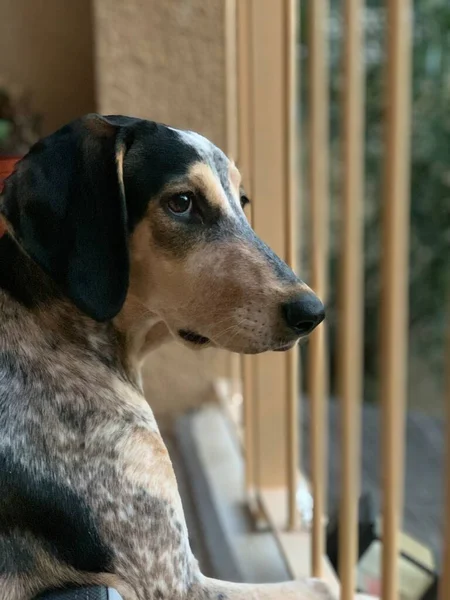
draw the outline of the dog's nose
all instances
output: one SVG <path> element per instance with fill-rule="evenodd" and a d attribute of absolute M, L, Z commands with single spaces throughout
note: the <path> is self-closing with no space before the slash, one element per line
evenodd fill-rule
<path fill-rule="evenodd" d="M 316 295 L 309 293 L 285 303 L 282 307 L 282 311 L 285 321 L 289 328 L 299 335 L 306 335 L 312 332 L 314 328 L 324 320 L 325 316 L 325 310 L 323 304 Z"/>

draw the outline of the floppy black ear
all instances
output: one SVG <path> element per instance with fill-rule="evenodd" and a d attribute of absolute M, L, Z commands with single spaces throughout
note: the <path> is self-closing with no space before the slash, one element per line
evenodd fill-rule
<path fill-rule="evenodd" d="M 6 182 L 3 210 L 14 231 L 14 235 L 24 249 L 51 277 L 78 308 L 97 321 L 112 319 L 121 309 L 128 289 L 129 273 L 129 262 L 127 238 L 127 214 L 122 175 L 124 148 L 122 127 L 98 115 L 89 115 L 66 126 L 34 146 L 30 152 L 18 165 L 15 172 Z"/>

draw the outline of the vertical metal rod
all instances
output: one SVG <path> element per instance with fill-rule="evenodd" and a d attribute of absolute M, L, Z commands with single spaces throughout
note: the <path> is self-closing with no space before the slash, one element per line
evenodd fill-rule
<path fill-rule="evenodd" d="M 309 202 L 311 218 L 311 284 L 315 292 L 326 302 L 327 292 L 327 278 L 329 211 L 329 139 L 328 124 L 329 114 L 327 30 L 328 26 L 328 0 L 313 0 L 308 4 L 309 22 L 309 84 L 310 88 L 309 103 L 309 145 L 310 151 L 309 174 Z M 326 359 L 326 329 L 321 325 L 311 336 L 309 351 L 309 394 L 311 405 L 311 431 L 312 439 L 311 456 L 312 486 L 314 502 L 312 549 L 312 571 L 314 576 L 321 576 L 323 558 L 325 551 L 324 517 L 326 510 L 326 452 L 327 400 L 328 393 Z"/>
<path fill-rule="evenodd" d="M 343 181 L 341 219 L 341 255 L 339 300 L 338 377 L 341 408 L 341 446 L 342 450 L 341 467 L 341 507 L 339 529 L 339 541 L 340 555 L 339 574 L 342 600 L 353 600 L 356 587 L 355 569 L 358 559 L 358 505 L 360 485 L 360 452 L 363 351 L 363 245 L 364 151 L 364 64 L 362 0 L 344 0 L 343 106 Z"/>
<path fill-rule="evenodd" d="M 444 477 L 446 482 L 446 496 L 444 508 L 445 522 L 445 531 L 443 543 L 443 553 L 442 576 L 440 585 L 439 596 L 440 600 L 448 600 L 450 597 L 450 323 L 449 321 L 446 362 L 447 366 L 446 377 L 446 387 L 444 400 L 446 412 L 446 427 L 447 449 L 447 467 L 444 473 Z M 450 321 L 450 309 L 448 315 Z"/>
<path fill-rule="evenodd" d="M 225 117 L 226 131 L 226 151 L 229 157 L 236 160 L 238 152 L 238 126 L 237 65 L 237 11 L 236 0 L 225 0 L 224 8 L 225 12 L 225 17 L 224 21 L 225 29 L 225 79 L 226 101 L 226 113 Z M 232 353 L 228 353 L 227 359 L 228 369 L 228 375 L 231 385 L 231 397 L 234 398 L 237 394 L 241 394 L 241 378 L 242 374 L 241 357 Z"/>
<path fill-rule="evenodd" d="M 237 62 L 237 11 L 236 0 L 225 0 L 225 77 L 226 99 L 226 147 L 227 154 L 235 161 L 238 153 L 238 96 L 237 85 L 238 87 Z"/>
<path fill-rule="evenodd" d="M 410 111 L 412 8 L 410 0 L 387 0 L 388 49 L 387 56 L 387 109 L 385 125 L 386 132 L 385 177 L 383 216 L 383 237 L 381 319 L 381 360 L 382 448 L 383 531 L 382 588 L 382 600 L 398 600 L 398 567 L 399 539 L 402 523 L 402 512 L 404 485 L 405 420 L 407 389 L 408 313 L 408 249 L 410 190 Z"/>
<path fill-rule="evenodd" d="M 297 263 L 297 232 L 298 228 L 297 211 L 297 132 L 296 95 L 297 69 L 296 61 L 297 29 L 298 12 L 297 7 L 297 0 L 284 0 L 285 8 L 285 34 L 286 100 L 285 113 L 286 159 L 287 202 L 286 219 L 286 260 L 295 272 Z M 299 453 L 299 413 L 298 409 L 299 397 L 299 358 L 298 347 L 288 352 L 287 367 L 288 390 L 286 411 L 288 436 L 287 441 L 288 481 L 288 529 L 295 530 L 299 522 L 299 513 L 296 500 L 298 481 Z"/>
<path fill-rule="evenodd" d="M 253 189 L 251 173 L 252 157 L 251 151 L 252 127 L 252 112 L 251 37 L 250 4 L 249 0 L 240 0 L 237 4 L 237 38 L 238 60 L 238 130 L 238 151 L 237 160 L 243 179 L 243 183 L 247 193 L 251 198 Z M 255 374 L 253 356 L 242 356 L 243 397 L 244 401 L 244 435 L 246 486 L 246 490 L 251 509 L 256 510 L 256 476 L 257 472 L 256 431 L 257 424 L 255 404 L 257 400 L 254 380 Z M 252 222 L 252 204 L 247 209 L 250 222 Z"/>

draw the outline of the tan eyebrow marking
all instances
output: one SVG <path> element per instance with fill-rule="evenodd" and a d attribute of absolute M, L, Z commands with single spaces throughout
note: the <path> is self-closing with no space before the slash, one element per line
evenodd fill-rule
<path fill-rule="evenodd" d="M 123 173 L 123 164 L 124 160 L 125 148 L 123 144 L 121 144 L 117 151 L 116 156 L 116 160 L 118 171 L 119 184 L 123 195 L 125 194 L 124 188 Z"/>
<path fill-rule="evenodd" d="M 230 211 L 230 206 L 224 190 L 218 178 L 207 164 L 199 162 L 192 166 L 188 173 L 188 180 L 201 191 L 205 196 L 210 204 L 220 207 L 224 211 Z"/>
<path fill-rule="evenodd" d="M 240 198 L 241 175 L 234 162 L 231 161 L 229 167 L 229 177 L 231 188 L 234 193 L 236 197 Z"/>

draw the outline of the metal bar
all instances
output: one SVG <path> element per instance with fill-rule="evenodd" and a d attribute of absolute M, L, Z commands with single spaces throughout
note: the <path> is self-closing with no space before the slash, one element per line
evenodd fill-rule
<path fill-rule="evenodd" d="M 445 512 L 445 533 L 443 543 L 443 554 L 442 575 L 439 593 L 440 600 L 448 600 L 450 597 L 450 323 L 449 323 L 446 361 L 448 366 L 446 373 L 446 386 L 444 402 L 446 409 L 446 415 L 447 419 L 446 426 L 447 450 L 447 467 L 445 471 L 444 476 L 446 483 L 446 496 L 444 508 Z M 448 316 L 450 321 L 450 310 Z"/>
<path fill-rule="evenodd" d="M 285 32 L 286 98 L 285 114 L 286 174 L 287 189 L 286 198 L 286 221 L 285 225 L 286 247 L 286 261 L 295 272 L 297 264 L 297 232 L 298 228 L 297 211 L 297 150 L 296 146 L 297 138 L 296 93 L 296 53 L 298 12 L 297 7 L 297 0 L 284 0 L 285 8 Z M 287 406 L 287 434 L 288 508 L 288 529 L 295 530 L 299 522 L 299 513 L 296 500 L 298 481 L 299 457 L 299 414 L 298 410 L 299 402 L 299 357 L 298 348 L 294 348 L 287 354 L 287 379 L 288 383 Z"/>
<path fill-rule="evenodd" d="M 252 132 L 253 128 L 252 115 L 253 98 L 251 52 L 252 46 L 251 9 L 251 0 L 240 0 L 237 4 L 237 41 L 238 67 L 237 71 L 238 79 L 238 151 L 237 160 L 245 188 L 251 199 L 253 187 L 251 167 L 252 163 Z M 248 209 L 249 219 L 252 223 L 251 209 L 253 205 L 249 204 Z"/>
<path fill-rule="evenodd" d="M 238 113 L 237 106 L 238 104 L 237 79 L 237 11 L 236 0 L 225 0 L 225 77 L 226 99 L 226 135 L 227 153 L 232 159 L 236 159 L 238 151 Z"/>
<path fill-rule="evenodd" d="M 237 4 L 237 16 L 238 100 L 238 153 L 236 157 L 246 191 L 251 199 L 253 190 L 251 174 L 252 154 L 251 155 L 252 121 L 251 50 L 251 27 L 250 0 L 240 0 Z M 243 397 L 244 401 L 244 435 L 246 487 L 250 507 L 256 512 L 256 481 L 258 468 L 257 463 L 257 455 L 255 446 L 257 436 L 255 431 L 257 427 L 255 387 L 254 382 L 254 359 L 250 356 L 242 356 Z M 252 204 L 246 209 L 250 222 L 252 222 Z"/>
<path fill-rule="evenodd" d="M 328 0 L 315 0 L 308 5 L 309 30 L 309 84 L 310 88 L 309 101 L 309 146 L 310 150 L 309 173 L 309 200 L 311 223 L 311 285 L 315 292 L 325 301 L 327 294 L 328 220 L 329 166 L 328 156 L 328 59 L 327 46 Z M 311 455 L 312 487 L 314 502 L 312 562 L 312 571 L 314 576 L 320 577 L 322 569 L 322 557 L 325 553 L 325 545 L 323 519 L 326 508 L 326 428 L 327 421 L 326 402 L 328 394 L 326 360 L 326 329 L 321 325 L 311 336 L 309 351 L 309 394 L 311 405 Z"/>
<path fill-rule="evenodd" d="M 405 422 L 407 384 L 408 304 L 408 275 L 409 185 L 410 119 L 412 0 L 389 0 L 387 4 L 388 50 L 387 57 L 387 93 L 385 173 L 385 182 L 383 216 L 383 238 L 381 320 L 381 368 L 382 440 L 383 525 L 382 600 L 398 600 L 398 559 L 404 487 Z"/>
<path fill-rule="evenodd" d="M 341 219 L 341 252 L 339 302 L 338 376 L 341 407 L 341 446 L 342 450 L 341 467 L 341 506 L 339 530 L 341 600 L 353 600 L 356 586 L 355 567 L 358 560 L 358 504 L 360 484 L 359 468 L 360 464 L 360 446 L 361 424 L 363 332 L 363 225 L 364 171 L 364 83 L 362 15 L 362 0 L 344 0 L 343 99 L 343 181 Z"/>
<path fill-rule="evenodd" d="M 238 152 L 238 118 L 237 103 L 238 101 L 237 92 L 237 11 L 236 0 L 225 0 L 224 9 L 225 13 L 224 17 L 225 35 L 225 79 L 226 101 L 225 105 L 226 109 L 225 119 L 226 129 L 226 151 L 229 157 L 235 160 Z M 231 386 L 231 397 L 234 402 L 238 394 L 241 394 L 241 359 L 238 355 L 231 353 L 227 353 L 226 359 L 228 371 L 228 376 Z"/>

